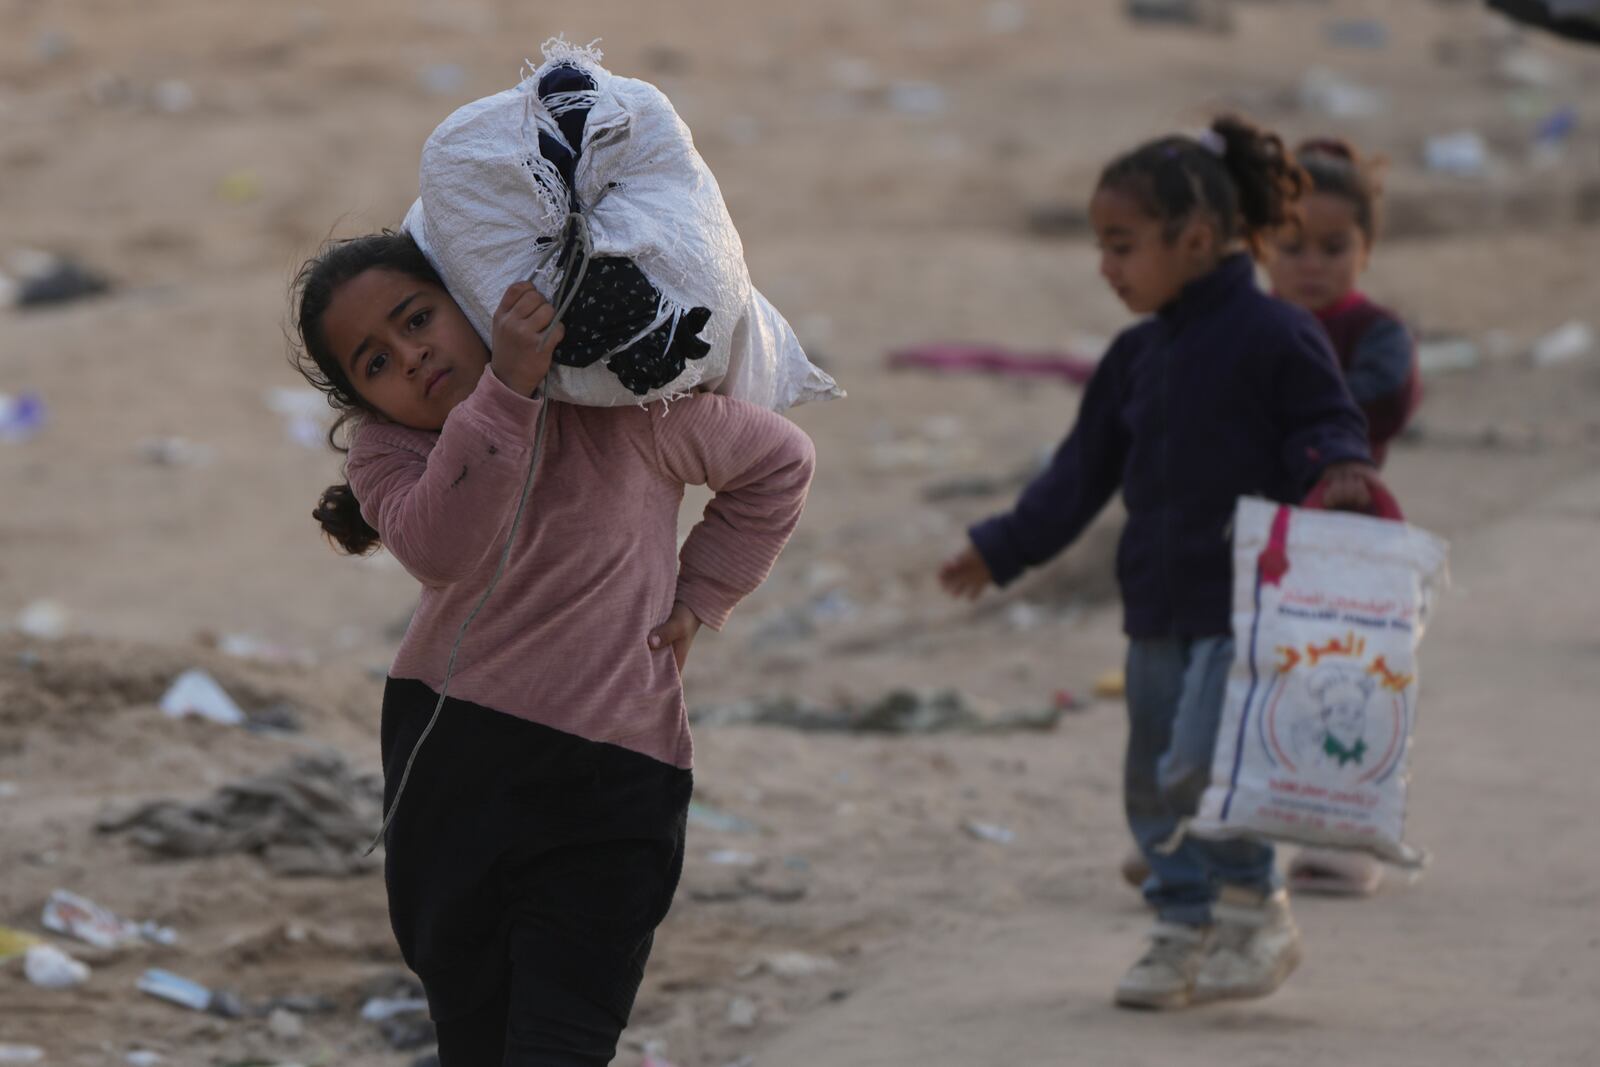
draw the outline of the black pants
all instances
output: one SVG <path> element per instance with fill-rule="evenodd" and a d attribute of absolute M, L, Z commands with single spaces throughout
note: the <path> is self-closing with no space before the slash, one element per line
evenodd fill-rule
<path fill-rule="evenodd" d="M 422 981 L 439 1031 L 441 1067 L 587 1067 L 609 1063 L 632 1007 L 657 925 L 665 918 L 682 869 L 686 809 L 693 784 L 690 773 L 623 748 L 595 742 L 452 698 L 422 748 L 387 838 L 386 874 L 391 920 L 403 956 Z M 438 698 L 420 682 L 390 679 L 385 691 L 382 736 L 387 797 L 391 802 L 401 771 Z"/>

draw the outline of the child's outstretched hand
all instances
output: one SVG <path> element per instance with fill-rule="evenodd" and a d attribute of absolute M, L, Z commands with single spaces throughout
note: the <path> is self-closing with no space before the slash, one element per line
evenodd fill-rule
<path fill-rule="evenodd" d="M 666 622 L 652 630 L 648 639 L 649 647 L 654 650 L 670 645 L 680 673 L 683 669 L 692 643 L 703 622 L 683 602 L 676 602 Z"/>
<path fill-rule="evenodd" d="M 974 601 L 994 580 L 986 562 L 971 544 L 945 561 L 939 569 L 939 582 L 950 596 Z"/>
<path fill-rule="evenodd" d="M 549 371 L 554 350 L 564 335 L 564 327 L 559 323 L 552 329 L 556 309 L 528 282 L 515 282 L 507 289 L 493 319 L 491 345 L 491 364 L 493 371 L 507 386 L 523 396 L 531 396 Z"/>
<path fill-rule="evenodd" d="M 1321 481 L 1324 488 L 1322 504 L 1327 510 L 1365 511 L 1371 507 L 1373 500 L 1370 483 L 1377 481 L 1376 471 L 1367 464 L 1355 462 L 1332 464 L 1325 470 Z"/>

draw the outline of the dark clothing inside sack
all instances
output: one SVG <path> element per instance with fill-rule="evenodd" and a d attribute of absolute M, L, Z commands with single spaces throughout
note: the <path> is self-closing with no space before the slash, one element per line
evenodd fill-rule
<path fill-rule="evenodd" d="M 662 294 L 630 257 L 598 256 L 590 260 L 576 295 L 564 316 L 565 336 L 552 357 L 557 364 L 582 368 L 605 356 L 605 364 L 632 393 L 642 395 L 668 384 L 681 375 L 688 360 L 703 359 L 711 347 L 698 336 L 710 319 L 709 308 L 675 309 L 664 315 Z M 540 152 L 564 178 L 570 211 L 579 212 L 590 206 L 578 203 L 576 173 L 589 108 L 552 106 L 564 141 L 542 131 L 539 137 Z M 548 107 L 559 94 L 590 91 L 597 86 L 590 75 L 574 66 L 557 66 L 543 76 L 536 91 Z M 569 229 L 562 252 L 564 262 L 577 238 Z M 562 291 L 551 298 L 558 306 L 566 295 L 564 279 Z"/>

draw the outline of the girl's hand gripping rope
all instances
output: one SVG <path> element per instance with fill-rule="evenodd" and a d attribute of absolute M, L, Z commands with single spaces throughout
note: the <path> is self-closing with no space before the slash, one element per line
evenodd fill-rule
<path fill-rule="evenodd" d="M 564 336 L 564 326 L 555 320 L 557 311 L 531 283 L 519 281 L 508 287 L 493 320 L 491 346 L 491 368 L 502 381 L 521 396 L 531 396 L 545 378 L 551 366 L 553 351 Z"/>

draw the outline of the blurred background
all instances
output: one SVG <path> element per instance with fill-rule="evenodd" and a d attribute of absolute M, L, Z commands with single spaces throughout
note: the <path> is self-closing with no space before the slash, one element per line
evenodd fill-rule
<path fill-rule="evenodd" d="M 816 440 L 821 464 L 803 524 L 773 575 L 722 634 L 702 634 L 686 677 L 697 726 L 699 798 L 688 868 L 619 1060 L 697 1064 L 1118 1062 L 1331 1062 L 1416 1063 L 1600 1063 L 1591 1005 L 1600 991 L 1599 875 L 1582 752 L 1594 750 L 1599 429 L 1600 50 L 1521 25 L 1474 2 L 1329 0 L 817 0 L 803 4 L 372 0 L 264 5 L 230 0 L 0 0 L 0 727 L 0 938 L 47 937 L 93 968 L 85 983 L 51 990 L 0 962 L 0 1039 L 60 1064 L 412 1064 L 430 1045 L 387 928 L 381 879 L 349 846 L 370 830 L 380 681 L 415 600 L 415 585 L 392 559 L 336 556 L 308 515 L 341 462 L 321 438 L 328 411 L 290 367 L 288 284 L 322 240 L 396 226 L 414 197 L 420 145 L 453 108 L 511 85 L 548 36 L 598 41 L 613 72 L 656 82 L 672 99 L 721 185 L 755 279 L 850 398 L 791 414 Z M 943 601 L 931 576 L 973 520 L 1004 506 L 1070 426 L 1079 391 L 1063 382 L 890 369 L 887 354 L 926 341 L 965 341 L 1094 359 L 1128 316 L 1100 280 L 1085 208 L 1100 166 L 1147 137 L 1200 128 L 1228 109 L 1298 139 L 1336 134 L 1389 159 L 1385 220 L 1365 289 L 1403 314 L 1420 340 L 1427 396 L 1387 472 L 1413 520 L 1455 541 L 1456 585 L 1422 659 L 1436 696 L 1419 727 L 1414 828 L 1440 858 L 1430 875 L 1369 902 L 1307 909 L 1308 971 L 1272 1002 L 1158 1022 L 1112 1014 L 1108 994 L 1145 918 L 1118 882 L 1121 639 L 1110 564 L 1119 518 L 1112 512 L 1051 568 L 970 608 Z M 58 889 L 172 932 L 87 941 L 44 920 Z M 217 814 L 245 781 L 275 798 L 283 841 Z M 160 700 L 189 669 L 216 708 L 218 721 L 163 715 Z M 118 819 L 157 799 L 203 806 L 190 816 L 112 833 Z M 189 1008 L 137 988 L 156 967 L 203 985 Z M 792 728 L 817 710 L 896 731 Z M 959 728 L 1009 712 L 1028 726 L 974 737 Z"/>

